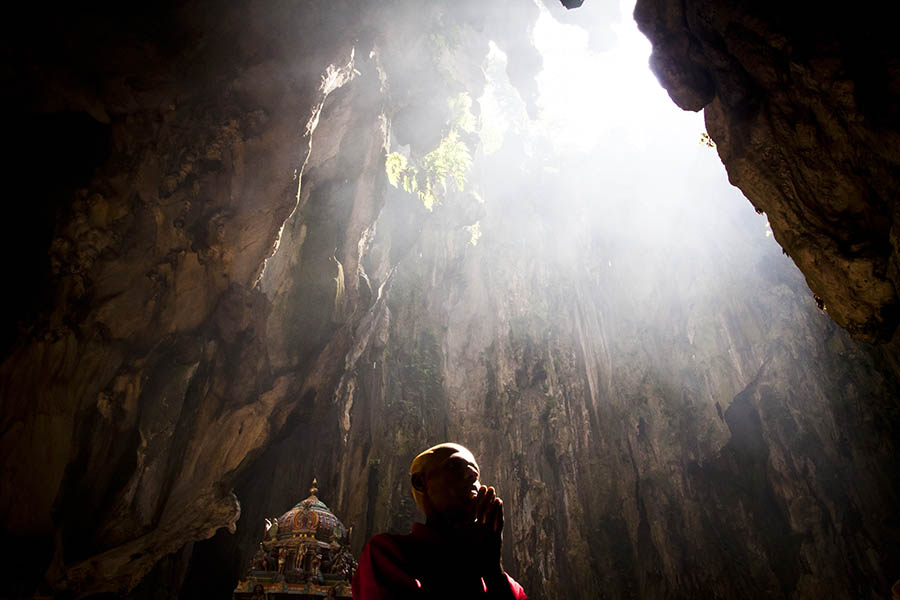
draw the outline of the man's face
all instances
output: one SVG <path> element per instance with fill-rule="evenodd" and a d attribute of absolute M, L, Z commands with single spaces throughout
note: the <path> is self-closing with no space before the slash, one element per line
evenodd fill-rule
<path fill-rule="evenodd" d="M 450 453 L 424 475 L 425 485 L 425 491 L 431 505 L 436 512 L 449 516 L 464 514 L 467 509 L 471 508 L 481 485 L 479 480 L 480 474 L 479 467 L 473 455 L 464 449 Z"/>

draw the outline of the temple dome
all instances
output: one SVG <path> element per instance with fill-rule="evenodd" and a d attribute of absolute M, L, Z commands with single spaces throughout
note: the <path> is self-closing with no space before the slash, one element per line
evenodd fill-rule
<path fill-rule="evenodd" d="M 328 542 L 332 540 L 344 540 L 347 534 L 347 529 L 323 502 L 316 497 L 318 491 L 315 480 L 310 491 L 310 496 L 299 502 L 292 508 L 278 518 L 277 540 L 295 537 L 315 538 L 321 541 Z"/>
<path fill-rule="evenodd" d="M 297 595 L 304 598 L 323 596 L 335 598 L 352 598 L 350 581 L 358 565 L 349 548 L 350 532 L 317 496 L 317 482 L 314 478 L 310 495 L 279 517 L 266 520 L 266 531 L 251 562 L 247 576 L 239 581 L 232 597 L 237 600 L 257 598 L 260 590 L 265 594 L 275 594 L 279 599 Z"/>

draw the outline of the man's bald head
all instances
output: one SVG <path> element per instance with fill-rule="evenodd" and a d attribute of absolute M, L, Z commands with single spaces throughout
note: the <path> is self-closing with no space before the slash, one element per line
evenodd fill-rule
<path fill-rule="evenodd" d="M 473 499 L 479 485 L 479 468 L 474 456 L 468 449 L 461 445 L 449 442 L 436 445 L 420 453 L 412 462 L 410 468 L 410 476 L 412 492 L 418 506 L 427 517 L 435 510 L 458 510 Z"/>

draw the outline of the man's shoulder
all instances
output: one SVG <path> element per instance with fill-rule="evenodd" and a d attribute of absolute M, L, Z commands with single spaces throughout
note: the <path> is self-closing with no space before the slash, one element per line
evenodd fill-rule
<path fill-rule="evenodd" d="M 368 544 L 379 546 L 399 544 L 403 544 L 408 542 L 412 536 L 409 534 L 385 533 L 380 533 L 373 536 L 369 539 Z"/>
<path fill-rule="evenodd" d="M 366 545 L 366 549 L 370 552 L 379 554 L 398 555 L 405 555 L 416 546 L 416 542 L 411 534 L 381 533 L 370 538 Z"/>
<path fill-rule="evenodd" d="M 381 533 L 370 538 L 363 549 L 353 581 L 353 598 L 404 598 L 417 589 L 409 573 L 413 566 L 413 557 L 415 553 L 406 543 L 407 535 L 387 533 Z"/>

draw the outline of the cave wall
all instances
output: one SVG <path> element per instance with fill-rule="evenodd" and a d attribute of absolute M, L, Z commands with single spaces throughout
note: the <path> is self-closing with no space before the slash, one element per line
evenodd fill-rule
<path fill-rule="evenodd" d="M 682 3 L 639 0 L 633 14 L 640 28 L 654 45 L 651 66 L 675 103 L 686 110 L 704 110 L 707 127 L 731 180 L 768 219 L 777 239 L 804 274 L 811 289 L 823 300 L 831 317 L 859 339 L 884 342 L 894 337 L 900 317 L 898 266 L 898 213 L 900 124 L 900 48 L 885 5 L 862 11 L 837 11 L 799 2 L 788 7 L 767 1 L 751 7 L 743 2 L 690 1 Z"/>
<path fill-rule="evenodd" d="M 741 277 L 733 275 L 746 258 L 731 246 L 705 250 L 694 277 L 724 281 L 716 295 L 693 294 L 684 279 L 635 282 L 622 274 L 642 268 L 610 224 L 553 223 L 542 229 L 540 168 L 512 170 L 478 156 L 471 186 L 432 211 L 385 181 L 384 152 L 399 145 L 424 154 L 440 139 L 447 98 L 463 90 L 476 97 L 484 83 L 481 65 L 490 38 L 510 51 L 509 79 L 533 112 L 533 75 L 541 65 L 527 38 L 538 9 L 505 10 L 468 3 L 430 7 L 329 1 L 220 6 L 209 3 L 147 7 L 142 15 L 109 12 L 21 15 L 3 43 L 24 65 L 7 71 L 5 108 L 21 115 L 12 163 L 23 175 L 21 217 L 8 225 L 10 272 L 25 279 L 17 322 L 6 330 L 0 444 L 5 485 L 0 493 L 4 546 L 18 548 L 2 577 L 8 595 L 30 595 L 34 589 L 80 597 L 107 592 L 153 598 L 159 589 L 228 593 L 261 535 L 261 522 L 301 499 L 315 474 L 323 498 L 353 530 L 355 551 L 378 530 L 404 531 L 416 516 L 405 478 L 410 458 L 428 443 L 454 438 L 472 447 L 511 508 L 503 560 L 534 597 L 812 597 L 837 588 L 857 597 L 879 597 L 897 559 L 896 532 L 897 351 L 857 343 L 816 311 L 801 279 L 776 249 Z M 61 148 L 74 156 L 58 178 L 46 176 Z M 574 253 L 585 260 L 564 269 L 545 257 Z M 565 249 L 549 233 L 558 225 L 574 232 Z M 465 227 L 477 222 L 485 234 L 476 246 Z M 574 182 L 593 167 L 581 163 L 565 174 Z M 455 32 L 456 44 L 436 43 L 433 34 Z M 626 304 L 610 290 L 635 285 Z M 591 199 L 572 189 L 572 211 Z"/>
<path fill-rule="evenodd" d="M 540 61 L 526 41 L 537 8 L 522 11 L 518 20 L 465 3 L 450 13 L 446 7 L 325 2 L 220 5 L 202 2 L 160 4 L 141 8 L 97 6 L 90 10 L 62 9 L 49 15 L 28 6 L 14 10 L 4 27 L 4 110 L 20 117 L 4 157 L 22 177 L 10 185 L 17 202 L 4 229 L 5 266 L 22 288 L 4 331 L 2 442 L 4 485 L 0 501 L 5 546 L 19 549 L 3 571 L 8 593 L 28 595 L 35 589 L 78 597 L 131 591 L 164 556 L 189 557 L 188 543 L 234 527 L 240 516 L 239 499 L 231 492 L 239 476 L 294 413 L 323 413 L 373 289 L 359 291 L 358 250 L 380 209 L 385 137 L 396 112 L 400 125 L 409 114 L 433 117 L 434 127 L 408 126 L 407 144 L 430 144 L 440 133 L 448 96 L 468 87 L 477 92 L 488 36 L 521 49 L 510 73 L 527 88 Z M 446 61 L 455 71 L 438 84 L 411 52 L 439 53 L 433 34 L 440 27 L 464 32 L 472 61 Z M 391 84 L 378 62 L 382 53 L 391 64 Z M 164 579 L 184 568 L 156 569 Z"/>
<path fill-rule="evenodd" d="M 224 527 L 233 529 L 241 511 L 227 478 L 280 427 L 292 406 L 288 379 L 278 378 L 263 351 L 270 301 L 253 286 L 284 222 L 296 205 L 299 176 L 309 147 L 305 127 L 326 94 L 321 80 L 328 64 L 344 66 L 350 58 L 359 15 L 348 3 L 281 5 L 276 10 L 200 3 L 149 7 L 138 16 L 124 8 L 20 15 L 19 31 L 6 40 L 10 52 L 24 53 L 21 67 L 8 75 L 10 93 L 3 104 L 32 120 L 88 120 L 109 136 L 108 160 L 92 166 L 68 197 L 58 198 L 56 189 L 43 190 L 39 179 L 25 181 L 56 222 L 52 237 L 33 251 L 48 258 L 45 303 L 9 337 L 11 349 L 3 364 L 3 516 L 4 544 L 19 549 L 5 574 L 15 593 L 29 594 L 36 582 L 77 597 L 103 592 L 128 592 L 163 557 Z M 57 149 L 50 146 L 20 160 L 44 160 L 25 172 L 52 172 Z M 55 136 L 76 155 L 80 150 L 79 128 L 59 128 Z M 307 22 L 311 33 L 297 36 L 284 23 Z M 28 243 L 29 230 L 20 222 L 10 238 Z M 326 35 L 340 25 L 348 37 Z M 32 132 L 21 126 L 23 141 Z"/>
<path fill-rule="evenodd" d="M 378 531 L 405 532 L 417 517 L 406 477 L 409 462 L 423 446 L 446 439 L 461 440 L 479 456 L 485 480 L 499 486 L 508 506 L 504 563 L 534 597 L 669 598 L 718 597 L 887 597 L 898 552 L 894 506 L 900 492 L 896 469 L 898 375 L 895 350 L 856 342 L 818 310 L 801 275 L 780 249 L 742 216 L 727 220 L 723 235 L 690 242 L 676 252 L 650 246 L 637 253 L 624 222 L 641 219 L 624 206 L 604 221 L 585 224 L 579 213 L 603 188 L 563 189 L 550 216 L 543 204 L 560 177 L 574 181 L 587 165 L 577 164 L 548 180 L 535 165 L 510 168 L 505 157 L 484 160 L 483 207 L 471 194 L 459 193 L 429 214 L 404 195 L 390 191 L 363 262 L 373 285 L 386 284 L 365 319 L 326 415 L 302 415 L 266 452 L 258 476 L 248 477 L 240 495 L 268 505 L 248 518 L 257 528 L 198 550 L 245 563 L 264 516 L 278 510 L 270 489 L 299 498 L 313 475 L 319 475 L 321 495 L 354 529 L 354 549 Z M 425 220 L 420 234 L 389 271 L 379 268 L 416 213 Z M 697 214 L 722 208 L 719 198 L 698 199 Z M 464 226 L 479 219 L 483 236 L 474 247 Z M 572 236 L 561 241 L 551 234 L 562 229 Z"/>

